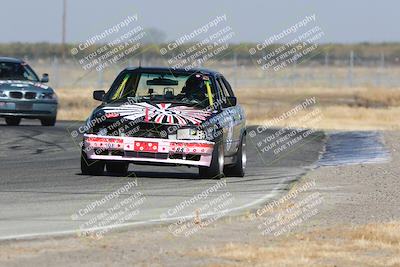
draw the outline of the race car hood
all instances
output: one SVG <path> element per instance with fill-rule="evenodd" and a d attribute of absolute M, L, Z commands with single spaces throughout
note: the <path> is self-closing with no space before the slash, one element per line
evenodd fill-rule
<path fill-rule="evenodd" d="M 93 113 L 97 117 L 105 116 L 108 119 L 118 119 L 123 118 L 127 120 L 149 122 L 161 124 L 195 125 L 199 125 L 210 117 L 213 113 L 211 110 L 185 105 L 170 103 L 155 103 L 139 102 L 141 103 L 122 104 L 124 105 L 112 104 L 108 104 L 99 108 Z"/>
<path fill-rule="evenodd" d="M 49 91 L 53 90 L 50 87 L 43 84 L 39 82 L 26 81 L 16 80 L 0 80 L 0 90 L 8 90 L 8 91 L 12 90 L 17 91 L 21 90 L 34 91 L 39 91 L 37 92 L 45 91 Z"/>

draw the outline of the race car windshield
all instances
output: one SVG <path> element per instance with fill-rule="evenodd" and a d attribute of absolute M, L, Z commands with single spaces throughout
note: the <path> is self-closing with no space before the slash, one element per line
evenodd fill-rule
<path fill-rule="evenodd" d="M 121 77 L 113 86 L 108 94 L 108 102 L 130 99 L 137 102 L 167 102 L 207 106 L 214 96 L 214 90 L 208 76 L 201 74 L 184 74 L 174 75 L 170 73 L 127 73 Z"/>
<path fill-rule="evenodd" d="M 0 80 L 22 80 L 38 82 L 39 80 L 37 76 L 31 68 L 25 63 L 4 62 L 0 62 Z"/>

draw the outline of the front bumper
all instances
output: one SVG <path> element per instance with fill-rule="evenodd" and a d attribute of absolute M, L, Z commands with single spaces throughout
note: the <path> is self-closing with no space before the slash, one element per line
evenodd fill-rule
<path fill-rule="evenodd" d="M 214 144 L 213 142 L 201 140 L 176 140 L 152 138 L 102 136 L 88 134 L 84 134 L 84 150 L 88 159 L 97 160 L 111 160 L 137 162 L 144 162 L 158 164 L 173 164 L 195 166 L 210 166 Z"/>
<path fill-rule="evenodd" d="M 58 106 L 57 102 L 33 101 L 10 101 L 0 100 L 0 117 L 16 117 L 33 118 L 56 117 L 57 113 L 57 106 Z"/>

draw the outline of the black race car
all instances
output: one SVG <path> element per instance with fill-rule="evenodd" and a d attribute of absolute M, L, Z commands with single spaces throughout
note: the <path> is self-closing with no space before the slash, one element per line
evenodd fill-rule
<path fill-rule="evenodd" d="M 117 173 L 123 175 L 127 173 L 129 163 L 159 165 L 179 165 L 198 166 L 200 177 L 218 178 L 223 175 L 244 177 L 246 164 L 246 143 L 245 118 L 243 110 L 238 103 L 230 84 L 221 73 L 204 69 L 196 69 L 192 70 L 161 68 L 139 68 L 126 68 L 117 77 L 108 92 L 102 91 L 94 91 L 93 98 L 103 103 L 96 108 L 88 119 L 84 127 L 84 136 L 82 144 L 81 169 L 83 174 L 95 175 L 102 174 L 105 167 L 108 172 Z"/>

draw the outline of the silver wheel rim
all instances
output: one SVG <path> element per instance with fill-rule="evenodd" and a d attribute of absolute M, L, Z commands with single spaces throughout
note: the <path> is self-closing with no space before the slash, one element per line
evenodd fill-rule
<path fill-rule="evenodd" d="M 242 146 L 242 156 L 241 154 L 242 160 L 241 158 L 242 162 L 242 167 L 243 171 L 245 170 L 247 161 L 246 146 L 246 139 L 247 138 L 243 137 Z"/>
<path fill-rule="evenodd" d="M 224 159 L 223 146 L 221 145 L 220 144 L 219 149 L 218 161 L 219 167 L 219 173 L 221 174 L 223 173 L 224 163 Z"/>

